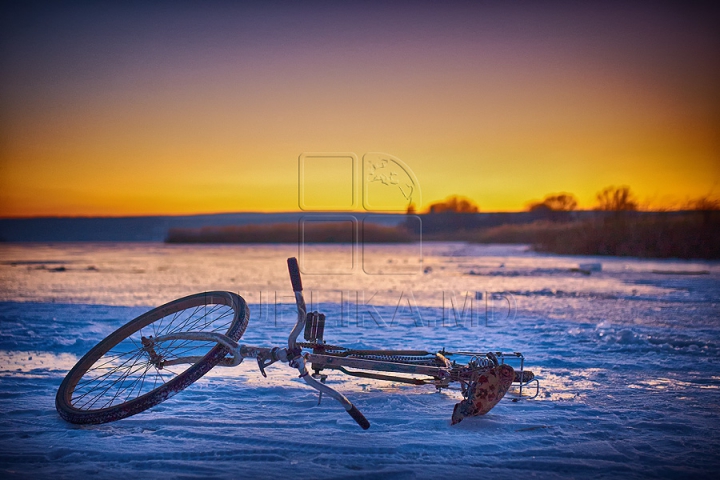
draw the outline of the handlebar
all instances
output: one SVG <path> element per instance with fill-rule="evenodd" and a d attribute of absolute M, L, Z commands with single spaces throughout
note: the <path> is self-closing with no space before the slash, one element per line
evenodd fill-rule
<path fill-rule="evenodd" d="M 292 286 L 295 292 L 303 290 L 302 283 L 300 275 L 299 266 L 296 258 L 292 257 L 287 260 Z"/>
<path fill-rule="evenodd" d="M 355 406 L 351 404 L 351 409 L 347 410 L 351 417 L 357 422 L 359 426 L 365 430 L 369 429 L 370 425 L 369 421 L 363 415 Z"/>
<path fill-rule="evenodd" d="M 290 365 L 298 370 L 302 379 L 310 386 L 322 393 L 324 393 L 338 401 L 348 413 L 358 424 L 362 428 L 366 430 L 370 427 L 370 424 L 364 416 L 345 396 L 328 386 L 320 382 L 311 376 L 307 370 L 306 359 L 302 356 L 291 360 Z"/>
<path fill-rule="evenodd" d="M 312 378 L 307 369 L 305 359 L 301 354 L 301 350 L 296 342 L 301 330 L 305 327 L 307 316 L 306 306 L 302 291 L 303 290 L 299 267 L 298 263 L 296 258 L 292 257 L 287 260 L 289 272 L 298 310 L 298 319 L 289 336 L 288 341 L 288 355 L 290 355 L 289 362 L 290 366 L 298 369 L 301 378 L 310 386 L 322 393 L 325 393 L 339 402 L 353 419 L 364 429 L 368 429 L 371 425 L 364 416 L 345 396 L 328 386 Z"/>
<path fill-rule="evenodd" d="M 298 313 L 298 319 L 290 334 L 288 341 L 288 345 L 289 351 L 294 351 L 297 347 L 296 342 L 297 338 L 305 325 L 306 319 L 306 306 L 302 292 L 302 283 L 298 263 L 296 257 L 290 257 L 287 261 L 292 284 L 295 296 Z"/>

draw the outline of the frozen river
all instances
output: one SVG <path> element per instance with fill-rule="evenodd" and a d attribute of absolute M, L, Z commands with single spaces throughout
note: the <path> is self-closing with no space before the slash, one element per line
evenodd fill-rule
<path fill-rule="evenodd" d="M 531 475 L 542 477 L 665 477 L 710 476 L 720 468 L 720 270 L 719 262 L 656 261 L 611 257 L 573 257 L 535 254 L 520 246 L 482 246 L 453 243 L 414 245 L 376 245 L 354 250 L 345 245 L 308 246 L 300 253 L 295 245 L 249 245 L 79 244 L 3 244 L 0 248 L 0 473 L 5 478 L 77 478 L 91 473 L 110 479 L 148 474 L 184 478 L 260 478 L 295 475 L 305 478 L 435 478 L 454 476 L 509 478 Z M 181 393 L 149 411 L 115 423 L 96 426 L 75 426 L 63 422 L 54 410 L 54 395 L 63 377 L 79 357 L 108 334 L 150 307 L 199 291 L 228 290 L 241 294 L 251 306 L 250 324 L 241 342 L 270 346 L 283 344 L 293 323 L 292 294 L 284 260 L 300 254 L 307 298 L 328 316 L 326 341 L 357 347 L 521 351 L 542 382 L 539 398 L 514 403 L 506 398 L 487 415 L 450 426 L 450 416 L 459 393 L 331 375 L 328 382 L 349 397 L 373 424 L 364 432 L 334 402 L 325 400 L 318 406 L 316 393 L 300 382 L 295 371 L 276 363 L 264 379 L 250 360 L 236 369 L 217 369 Z M 600 263 L 600 271 L 580 272 L 577 265 Z"/>

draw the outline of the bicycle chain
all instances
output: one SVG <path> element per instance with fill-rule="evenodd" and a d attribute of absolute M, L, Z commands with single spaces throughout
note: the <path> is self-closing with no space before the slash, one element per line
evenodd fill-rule
<path fill-rule="evenodd" d="M 327 352 L 334 352 L 347 351 L 347 347 L 343 347 L 326 344 L 320 344 L 304 342 L 298 342 L 297 345 L 303 348 L 315 349 L 320 347 Z"/>
<path fill-rule="evenodd" d="M 436 361 L 435 357 L 429 358 L 430 357 L 408 356 L 401 356 L 379 355 L 371 355 L 367 354 L 357 355 L 351 353 L 347 356 L 355 358 L 362 358 L 371 360 L 382 361 L 390 361 L 395 362 L 425 364 L 430 365 L 434 365 Z"/>
<path fill-rule="evenodd" d="M 368 354 L 353 354 L 353 351 L 344 347 L 337 346 L 326 344 L 319 344 L 304 342 L 296 344 L 303 348 L 315 349 L 320 347 L 327 353 L 337 353 L 341 352 L 346 353 L 348 357 L 357 358 L 362 358 L 379 361 L 388 361 L 410 363 L 417 363 L 421 364 L 434 365 L 436 361 L 435 357 L 407 356 L 376 355 Z"/>

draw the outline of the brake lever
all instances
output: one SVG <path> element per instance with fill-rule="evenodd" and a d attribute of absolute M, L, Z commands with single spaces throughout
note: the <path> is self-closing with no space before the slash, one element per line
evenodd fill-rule
<path fill-rule="evenodd" d="M 267 357 L 265 354 L 257 355 L 257 361 L 259 369 L 263 377 L 267 378 L 267 375 L 264 368 L 269 366 L 276 362 L 278 359 L 271 356 Z"/>
<path fill-rule="evenodd" d="M 315 373 L 311 375 L 314 378 L 320 378 L 320 383 L 325 384 L 327 377 L 327 375 L 323 374 Z M 321 403 L 323 396 L 323 391 L 319 389 L 318 405 L 317 403 L 318 407 Z"/>

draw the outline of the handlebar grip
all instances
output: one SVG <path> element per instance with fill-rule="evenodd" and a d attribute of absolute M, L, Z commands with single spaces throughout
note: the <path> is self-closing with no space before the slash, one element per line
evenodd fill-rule
<path fill-rule="evenodd" d="M 303 291 L 302 283 L 300 275 L 299 266 L 296 257 L 292 257 L 287 259 L 288 267 L 290 275 L 293 291 Z"/>
<path fill-rule="evenodd" d="M 350 415 L 358 424 L 360 426 L 365 430 L 369 429 L 370 425 L 368 421 L 360 411 L 352 404 L 350 410 L 346 410 Z"/>

